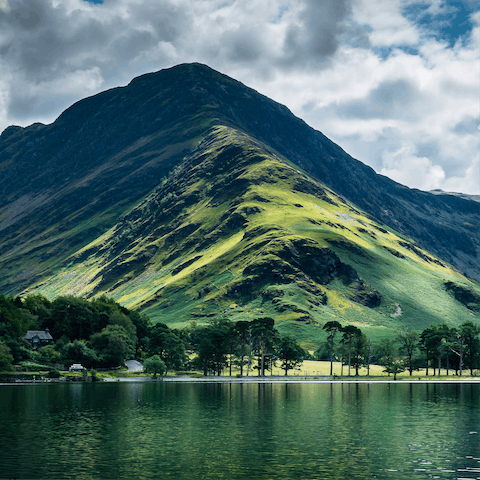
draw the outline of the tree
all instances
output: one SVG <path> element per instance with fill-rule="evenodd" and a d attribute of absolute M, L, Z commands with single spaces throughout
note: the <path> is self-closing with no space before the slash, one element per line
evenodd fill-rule
<path fill-rule="evenodd" d="M 137 337 L 136 350 L 135 354 L 138 359 L 141 355 L 141 349 L 146 349 L 148 344 L 148 337 L 150 330 L 150 320 L 147 316 L 134 311 L 129 311 L 128 316 L 136 328 Z"/>
<path fill-rule="evenodd" d="M 13 356 L 10 352 L 10 348 L 4 344 L 0 342 L 0 371 L 5 371 L 10 370 L 14 367 L 13 366 L 12 364 L 14 360 Z"/>
<path fill-rule="evenodd" d="M 326 330 L 329 334 L 327 338 L 330 345 L 330 376 L 334 375 L 333 374 L 333 369 L 334 349 L 334 341 L 335 337 L 338 332 L 342 331 L 342 326 L 339 322 L 335 321 L 329 321 L 324 325 L 323 329 Z"/>
<path fill-rule="evenodd" d="M 448 342 L 450 338 L 450 330 L 446 324 L 442 324 L 438 325 L 432 325 L 423 331 L 420 336 L 422 346 L 427 353 L 427 376 L 428 374 L 428 360 L 430 354 L 432 358 L 437 358 L 438 362 L 438 376 L 440 376 L 441 366 L 441 360 L 448 347 Z M 434 368 L 434 376 L 435 374 L 435 366 Z"/>
<path fill-rule="evenodd" d="M 143 367 L 145 372 L 149 373 L 153 373 L 153 378 L 156 378 L 158 373 L 162 377 L 166 372 L 167 368 L 166 365 L 160 357 L 159 355 L 153 355 L 145 360 Z"/>
<path fill-rule="evenodd" d="M 355 367 L 355 375 L 358 376 L 359 374 L 359 368 L 365 364 L 365 357 L 367 354 L 368 341 L 366 335 L 361 332 L 358 334 L 353 336 L 352 347 L 352 366 Z"/>
<path fill-rule="evenodd" d="M 99 359 L 97 354 L 95 350 L 87 346 L 84 340 L 75 340 L 72 342 L 70 342 L 64 345 L 62 349 L 62 357 L 63 361 L 67 364 L 80 363 L 84 366 L 88 368 L 95 366 L 99 363 Z"/>
<path fill-rule="evenodd" d="M 264 317 L 253 320 L 252 325 L 252 334 L 256 341 L 256 347 L 259 363 L 259 376 L 265 376 L 265 356 L 271 353 L 273 346 L 276 333 L 274 326 L 274 319 L 269 317 Z"/>
<path fill-rule="evenodd" d="M 405 366 L 403 362 L 399 360 L 393 360 L 386 365 L 384 371 L 387 373 L 392 374 L 394 375 L 394 379 L 396 382 L 396 377 L 398 373 L 405 371 Z"/>
<path fill-rule="evenodd" d="M 240 367 L 240 375 L 243 376 L 243 368 L 245 364 L 244 359 L 247 354 L 250 357 L 252 346 L 252 327 L 251 322 L 243 321 L 238 321 L 231 327 L 231 331 L 233 338 L 236 342 L 236 354 L 239 360 L 238 364 Z M 248 371 L 247 374 L 248 377 Z"/>
<path fill-rule="evenodd" d="M 351 362 L 352 344 L 354 337 L 360 336 L 362 332 L 359 328 L 352 325 L 348 325 L 342 329 L 343 333 L 343 338 L 344 342 L 348 343 L 349 362 L 348 365 L 349 366 L 348 371 L 348 376 L 350 376 Z"/>
<path fill-rule="evenodd" d="M 219 377 L 223 369 L 227 365 L 228 339 L 230 328 L 229 322 L 221 321 L 216 320 L 210 325 L 195 329 L 191 335 L 191 340 L 194 350 L 197 354 L 196 363 L 206 376 L 210 370 L 214 371 Z"/>
<path fill-rule="evenodd" d="M 281 366 L 285 371 L 285 375 L 288 375 L 288 370 L 293 369 L 302 364 L 305 355 L 305 351 L 297 343 L 294 337 L 290 336 L 281 336 L 279 340 L 277 353 L 279 358 L 282 362 Z"/>
<path fill-rule="evenodd" d="M 473 370 L 479 366 L 480 344 L 478 337 L 480 333 L 480 328 L 472 323 L 471 321 L 467 321 L 460 326 L 460 330 L 464 336 L 466 349 L 465 356 L 465 364 L 470 370 L 471 377 L 473 375 Z"/>
<path fill-rule="evenodd" d="M 401 351 L 406 355 L 407 359 L 407 367 L 409 371 L 409 375 L 411 376 L 414 368 L 414 364 L 413 359 L 417 346 L 419 337 L 417 333 L 406 327 L 401 330 L 397 332 L 396 340 L 400 345 Z"/>
<path fill-rule="evenodd" d="M 20 308 L 17 307 L 13 298 L 0 295 L 0 337 L 4 337 L 7 336 L 15 339 L 21 336 L 25 335 L 28 327 L 25 323 Z"/>
<path fill-rule="evenodd" d="M 68 336 L 71 340 L 82 339 L 87 339 L 97 331 L 94 319 L 94 310 L 91 304 L 85 299 L 72 296 L 57 297 L 51 304 L 50 316 L 45 319 L 43 327 L 48 327 L 53 337 L 58 338 L 64 335 Z"/>
<path fill-rule="evenodd" d="M 434 358 L 435 353 L 435 349 L 434 326 L 424 329 L 420 335 L 420 339 L 419 343 L 421 350 L 425 351 L 426 361 L 426 375 L 429 376 L 429 361 Z M 434 373 L 435 376 L 435 370 Z"/>
<path fill-rule="evenodd" d="M 122 326 L 116 325 L 109 325 L 100 332 L 93 334 L 90 339 L 90 345 L 97 353 L 101 363 L 105 366 L 118 366 L 122 364 L 124 360 L 134 357 L 134 346 L 128 333 Z"/>
<path fill-rule="evenodd" d="M 158 323 L 150 329 L 148 344 L 148 352 L 152 355 L 158 355 L 166 365 L 167 369 L 181 370 L 184 366 L 187 360 L 185 349 L 185 342 L 177 332 L 171 329 L 166 325 L 162 323 Z"/>

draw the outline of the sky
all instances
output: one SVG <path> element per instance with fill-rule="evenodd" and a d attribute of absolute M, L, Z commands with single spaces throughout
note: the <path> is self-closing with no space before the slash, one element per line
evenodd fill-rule
<path fill-rule="evenodd" d="M 136 76 L 187 62 L 201 62 L 234 78 L 288 107 L 293 113 L 337 143 L 349 154 L 396 181 L 413 188 L 480 194 L 480 0 L 158 0 L 0 0 L 0 132 L 10 125 L 26 126 L 35 122 L 50 123 L 74 102 L 112 87 L 126 85 Z"/>

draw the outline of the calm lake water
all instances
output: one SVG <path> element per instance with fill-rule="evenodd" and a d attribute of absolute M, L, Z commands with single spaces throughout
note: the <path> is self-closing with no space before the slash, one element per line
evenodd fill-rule
<path fill-rule="evenodd" d="M 140 383 L 54 384 L 0 387 L 0 478 L 55 478 L 222 479 L 414 479 L 438 479 L 480 478 L 480 384 L 382 384 L 348 383 L 234 384 L 145 382 Z"/>

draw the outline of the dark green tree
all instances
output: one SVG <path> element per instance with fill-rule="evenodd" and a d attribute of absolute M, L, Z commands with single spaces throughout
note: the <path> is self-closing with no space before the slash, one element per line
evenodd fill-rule
<path fill-rule="evenodd" d="M 243 376 L 243 368 L 246 363 L 245 358 L 246 356 L 250 357 L 251 352 L 252 348 L 252 342 L 253 338 L 252 333 L 252 327 L 251 322 L 243 321 L 237 321 L 231 328 L 231 334 L 234 340 L 236 347 L 236 355 L 238 359 L 238 364 L 240 368 L 240 375 Z"/>
<path fill-rule="evenodd" d="M 353 336 L 352 341 L 352 365 L 355 369 L 355 375 L 358 376 L 359 374 L 359 368 L 367 363 L 366 360 L 368 345 L 368 339 L 364 333 L 360 332 L 360 333 Z"/>
<path fill-rule="evenodd" d="M 10 352 L 10 348 L 4 344 L 0 342 L 0 371 L 5 371 L 12 370 L 13 366 L 13 364 L 12 366 L 14 360 L 13 356 Z"/>
<path fill-rule="evenodd" d="M 476 368 L 479 368 L 480 346 L 479 336 L 480 332 L 480 328 L 474 324 L 470 321 L 466 321 L 460 326 L 460 330 L 464 338 L 466 350 L 465 353 L 465 366 L 470 369 L 471 377 L 475 373 L 472 371 Z"/>
<path fill-rule="evenodd" d="M 396 340 L 400 345 L 400 352 L 404 354 L 406 358 L 406 368 L 408 369 L 410 377 L 415 367 L 414 356 L 418 346 L 419 337 L 417 333 L 411 330 L 410 328 L 405 327 L 397 332 Z"/>
<path fill-rule="evenodd" d="M 284 370 L 286 375 L 288 375 L 288 371 L 295 368 L 303 363 L 303 359 L 305 355 L 305 351 L 303 349 L 296 341 L 294 337 L 290 336 L 280 336 L 278 342 L 277 355 L 281 362 L 281 366 Z"/>
<path fill-rule="evenodd" d="M 230 330 L 230 326 L 228 322 L 216 321 L 210 325 L 198 328 L 193 331 L 191 335 L 191 340 L 193 348 L 197 355 L 196 362 L 197 366 L 203 371 L 204 375 L 207 375 L 209 371 L 214 371 L 219 377 L 222 371 L 228 364 L 227 360 L 228 348 L 228 341 Z"/>
<path fill-rule="evenodd" d="M 330 346 L 330 376 L 334 375 L 333 374 L 334 349 L 334 340 L 337 333 L 342 331 L 342 326 L 339 322 L 335 321 L 329 321 L 324 325 L 323 330 L 327 330 L 328 334 L 327 338 Z"/>
<path fill-rule="evenodd" d="M 159 355 L 154 355 L 147 358 L 144 363 L 143 368 L 146 373 L 153 373 L 153 378 L 156 378 L 158 373 L 161 377 L 166 373 L 167 369 L 166 365 Z"/>
<path fill-rule="evenodd" d="M 183 369 L 187 361 L 185 341 L 177 331 L 171 329 L 166 325 L 162 323 L 158 323 L 150 329 L 148 344 L 148 352 L 152 355 L 158 355 L 165 364 L 167 369 L 179 370 Z"/>
<path fill-rule="evenodd" d="M 344 343 L 348 344 L 348 354 L 349 358 L 348 365 L 348 376 L 350 376 L 352 353 L 352 344 L 355 337 L 359 337 L 362 333 L 359 328 L 352 325 L 348 325 L 342 329 Z"/>
<path fill-rule="evenodd" d="M 102 365 L 108 367 L 115 367 L 123 364 L 123 360 L 133 358 L 135 350 L 134 346 L 128 333 L 122 326 L 116 325 L 109 325 L 100 332 L 93 334 L 90 339 L 90 346 L 96 351 Z"/>
<path fill-rule="evenodd" d="M 22 336 L 24 336 L 29 326 L 24 321 L 20 308 L 15 303 L 14 298 L 0 295 L 0 337 L 10 337 L 13 339 L 17 339 Z"/>
<path fill-rule="evenodd" d="M 441 361 L 448 348 L 448 343 L 450 340 L 450 332 L 449 327 L 445 324 L 441 324 L 439 325 L 433 325 L 423 331 L 420 337 L 425 349 L 428 349 L 433 358 L 437 358 L 438 372 L 438 376 L 440 376 L 441 370 Z M 435 365 L 434 367 L 434 376 L 435 374 Z"/>
<path fill-rule="evenodd" d="M 85 341 L 76 339 L 72 342 L 65 344 L 62 350 L 62 361 L 66 364 L 81 363 L 84 367 L 89 368 L 97 366 L 100 362 L 100 360 L 95 350 L 86 345 Z"/>
<path fill-rule="evenodd" d="M 257 352 L 259 367 L 259 376 L 265 376 L 265 357 L 273 353 L 276 335 L 276 331 L 274 328 L 274 319 L 269 317 L 262 317 L 252 321 L 252 334 L 255 340 L 255 351 Z"/>
<path fill-rule="evenodd" d="M 378 364 L 386 367 L 392 363 L 396 359 L 397 351 L 394 340 L 387 338 L 383 338 L 380 343 L 376 345 L 375 350 L 375 355 L 377 358 Z"/>
<path fill-rule="evenodd" d="M 394 381 L 396 381 L 397 374 L 401 373 L 401 372 L 405 371 L 406 368 L 404 362 L 400 360 L 396 359 L 395 359 L 386 364 L 385 367 L 384 371 L 389 374 L 393 374 L 394 376 Z"/>
<path fill-rule="evenodd" d="M 424 352 L 426 359 L 426 375 L 429 376 L 429 365 L 430 360 L 435 358 L 436 342 L 434 329 L 436 327 L 432 326 L 423 330 L 420 335 L 419 345 L 421 350 Z M 435 369 L 434 371 L 434 377 L 435 375 Z"/>

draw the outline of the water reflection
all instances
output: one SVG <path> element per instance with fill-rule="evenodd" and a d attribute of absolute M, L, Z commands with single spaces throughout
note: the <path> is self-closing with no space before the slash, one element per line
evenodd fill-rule
<path fill-rule="evenodd" d="M 32 478 L 193 478 L 197 479 L 246 478 L 413 479 L 431 477 L 445 479 L 478 475 L 480 452 L 480 386 L 464 384 L 213 384 L 212 383 L 138 383 L 39 385 L 24 387 L 2 387 L 0 398 L 0 453 L 1 477 Z M 24 461 L 27 448 L 29 461 Z"/>

